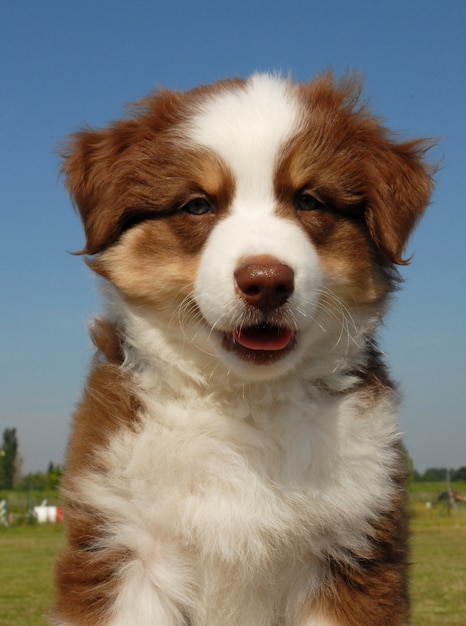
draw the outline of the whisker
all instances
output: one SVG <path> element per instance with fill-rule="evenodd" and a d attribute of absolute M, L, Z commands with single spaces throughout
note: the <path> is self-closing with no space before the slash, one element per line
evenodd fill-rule
<path fill-rule="evenodd" d="M 331 290 L 325 287 L 320 290 L 320 300 L 319 307 L 328 317 L 340 325 L 339 331 L 339 335 L 332 349 L 336 349 L 341 342 L 346 338 L 346 348 L 345 353 L 347 353 L 351 343 L 358 347 L 361 336 L 361 332 L 356 323 L 353 312 L 347 304 Z M 316 320 L 319 326 L 322 327 Z"/>

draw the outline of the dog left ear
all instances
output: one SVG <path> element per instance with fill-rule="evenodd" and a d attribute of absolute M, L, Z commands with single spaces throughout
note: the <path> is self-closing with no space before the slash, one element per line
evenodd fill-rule
<path fill-rule="evenodd" d="M 124 211 L 124 187 L 122 179 L 124 172 L 124 154 L 131 140 L 132 121 L 125 121 L 106 129 L 100 130 L 87 129 L 75 133 L 62 150 L 63 162 L 62 170 L 66 177 L 66 185 L 82 220 L 86 238 L 86 246 L 80 253 L 93 255 L 111 244 L 118 236 L 119 221 Z"/>
<path fill-rule="evenodd" d="M 393 143 L 385 139 L 374 150 L 374 146 L 368 148 L 365 160 L 367 187 L 366 193 L 367 203 L 365 211 L 366 223 L 373 241 L 384 256 L 393 263 L 403 265 L 409 262 L 403 258 L 403 252 L 413 229 L 427 207 L 433 186 L 432 177 L 434 168 L 425 163 L 423 157 L 433 143 L 426 140 L 413 140 L 402 143 Z"/>

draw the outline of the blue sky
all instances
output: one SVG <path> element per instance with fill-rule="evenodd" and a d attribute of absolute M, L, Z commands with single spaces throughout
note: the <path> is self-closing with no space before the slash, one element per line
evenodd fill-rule
<path fill-rule="evenodd" d="M 134 101 L 159 85 L 182 90 L 226 76 L 278 70 L 304 81 L 331 66 L 337 75 L 353 69 L 365 75 L 365 93 L 375 111 L 404 136 L 434 136 L 442 139 L 431 155 L 431 161 L 442 161 L 432 205 L 411 242 L 412 265 L 403 270 L 405 282 L 380 337 L 394 376 L 399 379 L 405 400 L 400 418 L 406 444 L 417 468 L 466 465 L 466 122 L 466 3 L 462 0 L 317 1 L 309 0 L 187 1 L 95 0 L 20 0 L 3 4 L 0 26 L 0 256 L 0 429 L 17 428 L 26 471 L 45 470 L 49 461 L 63 462 L 71 412 L 79 398 L 91 352 L 85 322 L 99 308 L 94 281 L 82 260 L 67 253 L 82 247 L 81 226 L 62 187 L 55 150 L 66 135 L 86 123 L 99 126 L 123 114 L 123 104 Z"/>

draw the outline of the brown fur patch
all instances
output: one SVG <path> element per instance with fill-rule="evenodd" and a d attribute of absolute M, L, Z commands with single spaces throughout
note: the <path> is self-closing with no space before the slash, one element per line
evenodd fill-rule
<path fill-rule="evenodd" d="M 287 171 L 288 181 L 281 181 L 280 188 L 308 189 L 332 209 L 340 214 L 363 216 L 374 245 L 384 257 L 394 263 L 403 264 L 402 254 L 410 233 L 427 206 L 432 187 L 431 170 L 421 159 L 432 144 L 427 140 L 396 142 L 392 134 L 380 124 L 380 120 L 368 112 L 359 102 L 360 85 L 353 79 L 334 83 L 332 75 L 328 74 L 298 90 L 307 111 L 304 130 L 291 143 L 283 162 L 283 169 Z"/>
<path fill-rule="evenodd" d="M 58 562 L 56 570 L 56 594 L 54 614 L 64 620 L 84 626 L 104 624 L 106 616 L 118 588 L 117 581 L 118 573 L 129 555 L 128 551 L 103 549 L 99 541 L 107 534 L 106 521 L 98 512 L 89 509 L 79 501 L 79 477 L 93 470 L 105 472 L 98 454 L 107 444 L 113 433 L 122 428 L 135 428 L 138 421 L 137 415 L 138 405 L 130 390 L 130 382 L 121 369 L 122 358 L 121 341 L 115 328 L 107 322 L 101 321 L 94 326 L 93 339 L 98 349 L 83 399 L 74 415 L 73 428 L 69 444 L 65 477 L 62 482 L 62 491 L 65 527 L 68 546 Z"/>
<path fill-rule="evenodd" d="M 65 520 L 68 537 L 68 546 L 58 561 L 55 574 L 56 586 L 56 595 L 53 611 L 55 617 L 78 626 L 97 626 L 108 623 L 109 615 L 115 598 L 118 592 L 118 575 L 125 563 L 131 556 L 127 550 L 119 550 L 99 549 L 95 547 L 105 534 L 101 519 L 94 513 L 87 513 L 81 510 L 74 510 L 68 506 L 65 510 Z"/>
<path fill-rule="evenodd" d="M 102 130 L 87 130 L 76 133 L 63 151 L 67 186 L 80 212 L 86 235 L 86 245 L 82 253 L 93 255 L 108 247 L 118 239 L 122 233 L 133 225 L 148 220 L 174 216 L 193 198 L 201 196 L 211 201 L 216 214 L 225 209 L 231 196 L 233 185 L 231 177 L 219 160 L 207 151 L 194 148 L 179 137 L 175 124 L 181 124 L 186 118 L 198 96 L 194 93 L 184 97 L 164 92 L 141 104 L 134 119 L 124 120 Z M 188 228 L 192 234 L 193 226 L 188 220 Z"/>
<path fill-rule="evenodd" d="M 73 474 L 95 466 L 97 456 L 96 451 L 105 446 L 113 433 L 121 428 L 135 428 L 137 420 L 138 403 L 131 391 L 131 382 L 128 376 L 121 368 L 121 340 L 115 327 L 106 321 L 98 321 L 93 330 L 93 339 L 98 348 L 87 383 L 84 396 L 74 416 L 72 433 L 70 439 L 66 466 L 68 473 Z"/>

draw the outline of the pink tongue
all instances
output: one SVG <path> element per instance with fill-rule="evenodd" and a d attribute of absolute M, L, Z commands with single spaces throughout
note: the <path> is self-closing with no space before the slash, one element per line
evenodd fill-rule
<path fill-rule="evenodd" d="M 234 340 L 242 346 L 252 350 L 275 351 L 285 348 L 291 340 L 292 336 L 291 330 L 278 327 L 266 327 L 253 327 L 240 329 L 234 331 L 233 336 Z"/>

